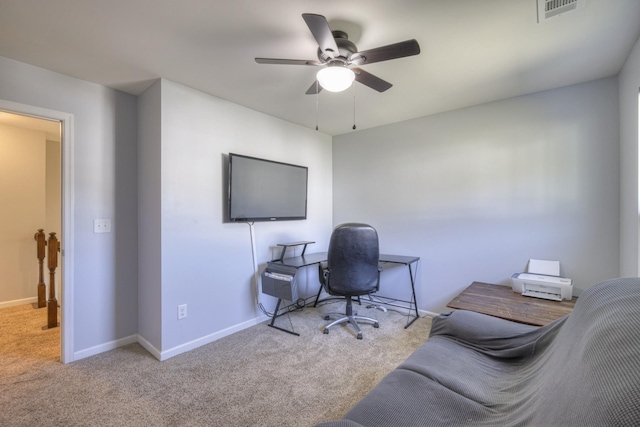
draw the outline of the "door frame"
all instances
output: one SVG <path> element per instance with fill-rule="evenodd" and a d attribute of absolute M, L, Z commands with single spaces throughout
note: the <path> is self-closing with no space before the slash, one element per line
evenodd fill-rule
<path fill-rule="evenodd" d="M 74 238 L 73 218 L 74 214 L 74 196 L 73 127 L 74 116 L 68 113 L 17 103 L 0 99 L 0 110 L 5 112 L 19 114 L 47 120 L 61 121 L 61 190 L 62 224 L 60 253 L 62 262 L 60 299 L 61 310 L 60 333 L 61 340 L 60 347 L 60 359 L 62 363 L 69 363 L 74 361 L 74 344 L 73 340 L 74 288 L 74 252 L 73 248 Z"/>

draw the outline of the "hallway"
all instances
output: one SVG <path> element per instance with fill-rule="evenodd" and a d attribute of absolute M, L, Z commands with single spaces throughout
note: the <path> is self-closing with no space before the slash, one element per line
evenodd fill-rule
<path fill-rule="evenodd" d="M 33 304 L 27 304 L 0 309 L 0 382 L 8 381 L 12 382 L 19 381 L 19 377 L 30 371 L 39 369 L 42 365 L 59 361 L 60 357 L 60 327 L 47 329 L 47 308 L 36 309 Z"/>

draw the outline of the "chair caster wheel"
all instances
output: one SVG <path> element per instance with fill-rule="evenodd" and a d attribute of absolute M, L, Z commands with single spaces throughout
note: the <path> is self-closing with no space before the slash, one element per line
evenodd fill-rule
<path fill-rule="evenodd" d="M 362 334 L 360 332 L 357 336 L 357 339 L 362 340 L 363 338 Z"/>
<path fill-rule="evenodd" d="M 323 332 L 325 334 L 329 334 L 329 331 L 326 327 Z"/>
<path fill-rule="evenodd" d="M 374 328 L 379 328 L 379 323 L 377 322 L 373 324 Z"/>
<path fill-rule="evenodd" d="M 328 315 L 324 317 L 325 322 L 326 321 L 330 320 L 330 315 L 329 317 Z"/>

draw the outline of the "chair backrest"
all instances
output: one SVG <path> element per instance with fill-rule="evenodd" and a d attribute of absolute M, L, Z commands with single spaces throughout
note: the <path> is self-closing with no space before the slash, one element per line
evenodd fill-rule
<path fill-rule="evenodd" d="M 379 244 L 377 232 L 371 225 L 357 223 L 346 223 L 336 227 L 331 236 L 327 257 L 327 265 L 328 273 L 326 277 L 325 288 L 328 293 L 336 295 L 361 295 L 377 291 L 379 287 Z"/>

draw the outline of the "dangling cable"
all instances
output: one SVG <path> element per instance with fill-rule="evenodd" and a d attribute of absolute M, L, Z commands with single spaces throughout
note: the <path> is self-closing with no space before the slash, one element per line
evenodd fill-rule
<path fill-rule="evenodd" d="M 254 227 L 254 222 L 247 222 L 249 227 L 251 242 L 252 257 L 254 274 L 253 278 L 255 286 L 253 288 L 255 292 L 254 296 L 255 302 L 262 313 L 267 316 L 271 317 L 272 313 L 268 312 L 260 301 L 260 277 L 258 273 L 258 264 L 256 250 L 257 250 L 255 242 Z"/>
<path fill-rule="evenodd" d="M 252 258 L 253 264 L 254 277 L 254 281 L 255 287 L 254 285 L 255 295 L 254 293 L 255 303 L 260 306 L 259 295 L 259 290 L 258 267 L 257 262 L 256 247 L 254 233 L 254 222 L 246 222 L 249 227 L 251 243 Z"/>
<path fill-rule="evenodd" d="M 355 130 L 356 130 L 356 86 L 357 85 L 353 84 L 353 125 L 352 129 Z"/>

